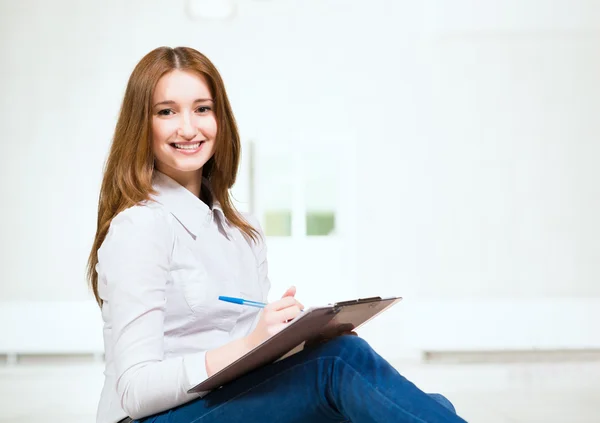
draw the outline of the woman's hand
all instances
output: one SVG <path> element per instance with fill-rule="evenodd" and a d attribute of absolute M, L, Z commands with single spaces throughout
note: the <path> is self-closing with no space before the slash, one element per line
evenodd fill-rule
<path fill-rule="evenodd" d="M 254 348 L 280 331 L 285 328 L 289 321 L 295 318 L 305 307 L 295 299 L 296 288 L 293 286 L 288 289 L 280 300 L 268 304 L 263 310 L 259 321 L 253 332 L 246 338 L 249 348 Z"/>

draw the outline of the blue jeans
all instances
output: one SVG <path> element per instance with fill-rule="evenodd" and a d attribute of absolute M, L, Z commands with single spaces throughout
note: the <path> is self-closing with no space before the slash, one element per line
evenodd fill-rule
<path fill-rule="evenodd" d="M 465 421 L 456 414 L 453 406 L 446 398 L 438 394 L 426 394 L 402 376 L 361 338 L 356 336 L 344 335 L 324 343 L 316 345 L 283 360 L 260 368 L 205 396 L 176 408 L 141 420 L 135 423 L 228 423 L 232 422 L 321 423 L 331 422 L 376 423 L 457 423 Z"/>

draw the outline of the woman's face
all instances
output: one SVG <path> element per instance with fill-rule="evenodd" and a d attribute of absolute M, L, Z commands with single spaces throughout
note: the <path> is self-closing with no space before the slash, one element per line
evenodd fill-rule
<path fill-rule="evenodd" d="M 217 129 L 217 125 L 212 95 L 204 77 L 196 73 L 187 71 L 173 70 L 160 78 L 155 88 L 152 101 L 152 146 L 155 157 L 155 165 L 156 169 L 178 181 L 187 180 L 194 176 L 201 175 L 202 167 L 213 155 Z"/>

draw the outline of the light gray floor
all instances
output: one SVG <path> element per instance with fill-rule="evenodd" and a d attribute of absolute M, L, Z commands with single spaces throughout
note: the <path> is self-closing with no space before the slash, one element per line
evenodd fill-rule
<path fill-rule="evenodd" d="M 398 369 L 423 389 L 429 392 L 442 392 L 452 400 L 461 414 L 472 423 L 600 423 L 600 362 L 505 364 L 453 364 L 427 365 L 403 362 L 395 364 Z M 0 366 L 0 423 L 77 423 L 94 422 L 96 404 L 102 382 L 102 363 L 81 363 L 77 364 L 22 364 L 12 367 Z"/>

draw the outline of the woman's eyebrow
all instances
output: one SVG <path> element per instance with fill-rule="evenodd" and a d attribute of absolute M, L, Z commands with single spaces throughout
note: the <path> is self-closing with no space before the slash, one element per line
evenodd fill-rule
<path fill-rule="evenodd" d="M 156 107 L 162 105 L 172 105 L 176 104 L 176 102 L 171 100 L 166 100 L 157 103 L 152 107 Z M 213 100 L 209 98 L 202 98 L 194 100 L 194 103 L 203 102 L 213 102 Z"/>

